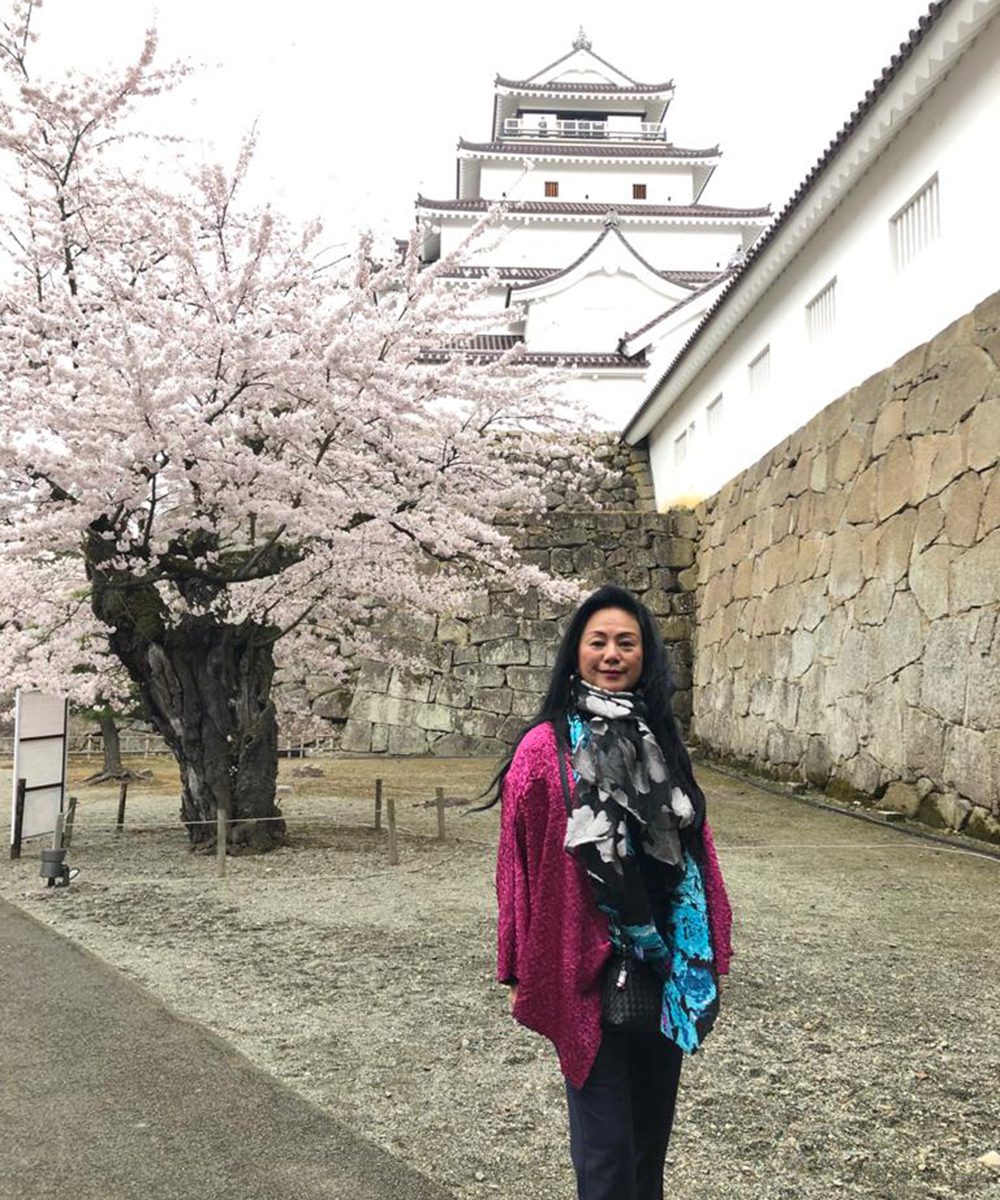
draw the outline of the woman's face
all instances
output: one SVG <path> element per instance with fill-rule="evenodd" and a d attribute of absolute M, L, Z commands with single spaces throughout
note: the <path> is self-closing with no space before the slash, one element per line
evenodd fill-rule
<path fill-rule="evenodd" d="M 641 632 L 638 621 L 632 614 L 620 608 L 604 608 L 593 613 L 584 628 L 578 648 L 578 673 L 585 682 L 608 691 L 628 691 L 634 689 L 640 678 L 643 662 Z"/>

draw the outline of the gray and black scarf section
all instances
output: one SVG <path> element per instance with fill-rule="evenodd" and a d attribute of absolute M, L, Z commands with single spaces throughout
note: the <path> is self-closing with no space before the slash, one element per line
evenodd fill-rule
<path fill-rule="evenodd" d="M 620 928 L 649 926 L 653 920 L 648 891 L 636 852 L 637 840 L 643 853 L 665 873 L 664 884 L 670 891 L 685 875 L 683 840 L 702 826 L 701 796 L 695 802 L 671 779 L 662 750 L 648 724 L 645 703 L 640 693 L 604 691 L 574 676 L 571 715 L 583 722 L 583 734 L 572 749 L 572 762 L 577 779 L 572 809 L 568 816 L 565 849 L 580 859 L 588 875 L 597 904 Z"/>

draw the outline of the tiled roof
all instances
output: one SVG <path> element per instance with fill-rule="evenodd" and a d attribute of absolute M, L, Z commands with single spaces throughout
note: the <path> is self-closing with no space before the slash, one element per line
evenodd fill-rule
<path fill-rule="evenodd" d="M 684 286 L 690 286 L 678 280 L 670 279 L 668 274 L 659 270 L 643 257 L 620 231 L 616 222 L 608 220 L 602 232 L 591 245 L 573 261 L 565 267 L 552 273 L 542 281 L 547 283 L 567 275 L 591 256 L 610 235 L 616 236 L 630 254 L 651 273 Z M 536 280 L 512 286 L 512 293 L 534 287 Z"/>
<path fill-rule="evenodd" d="M 644 370 L 649 364 L 643 353 L 630 358 L 618 353 L 586 353 L 574 351 L 557 352 L 539 351 L 526 351 L 517 356 L 516 362 L 545 367 L 620 368 L 630 370 Z M 476 362 L 487 362 L 499 358 L 504 351 L 464 351 L 446 348 L 422 351 L 418 359 L 424 363 L 446 362 L 454 353 L 460 353 Z"/>
<path fill-rule="evenodd" d="M 498 75 L 495 79 L 495 86 L 528 91 L 537 91 L 560 94 L 575 93 L 618 95 L 647 94 L 656 94 L 674 90 L 673 80 L 650 84 L 634 83 L 626 87 L 609 83 L 599 84 L 568 81 L 547 83 L 536 83 L 529 80 L 514 80 L 505 78 Z"/>
<path fill-rule="evenodd" d="M 951 0 L 936 0 L 919 20 L 917 28 L 910 31 L 908 40 L 900 45 L 898 53 L 894 55 L 808 173 L 773 223 L 747 253 L 745 262 L 709 309 L 653 388 L 646 400 L 633 416 L 628 428 L 632 427 L 652 402 L 655 395 L 687 354 L 706 328 L 737 291 L 763 253 L 781 233 L 827 168 L 889 87 L 944 11 L 949 7 Z"/>
<path fill-rule="evenodd" d="M 539 281 L 562 273 L 563 268 L 548 267 L 461 265 L 442 273 L 441 278 L 480 279 L 492 271 L 503 281 L 521 280 L 528 281 Z M 717 278 L 719 274 L 718 270 L 705 271 L 661 269 L 653 267 L 652 270 L 666 280 L 688 288 L 695 288 Z"/>
<path fill-rule="evenodd" d="M 443 278 L 457 278 L 478 279 L 486 277 L 488 273 L 493 272 L 503 280 L 537 280 L 545 278 L 557 272 L 559 268 L 549 267 L 534 267 L 516 266 L 512 267 L 479 265 L 461 265 L 441 274 Z"/>
<path fill-rule="evenodd" d="M 683 308 L 696 298 L 707 292 L 733 274 L 736 268 L 728 267 L 720 271 L 716 272 L 701 286 L 692 291 L 690 295 L 682 299 L 635 330 L 625 334 L 621 341 L 622 345 L 647 332 L 659 323 Z"/>
<path fill-rule="evenodd" d="M 510 201 L 503 202 L 503 209 L 512 213 L 592 216 L 605 217 L 611 209 L 621 217 L 684 217 L 713 219 L 724 218 L 747 219 L 763 219 L 772 216 L 770 207 L 744 209 L 705 205 L 662 205 L 627 203 L 619 204 L 588 202 L 532 201 Z M 418 195 L 416 204 L 417 208 L 457 212 L 485 212 L 491 203 L 483 199 L 463 199 L 433 200 Z"/>
<path fill-rule="evenodd" d="M 523 335 L 505 334 L 479 334 L 471 337 L 467 342 L 463 341 L 455 344 L 460 348 L 481 351 L 494 351 L 501 353 L 511 349 L 518 345 L 523 344 L 524 340 Z"/>
<path fill-rule="evenodd" d="M 473 143 L 461 139 L 458 149 L 487 154 L 503 153 L 521 157 L 528 155 L 633 158 L 674 158 L 697 159 L 718 157 L 720 153 L 718 146 L 702 149 L 681 148 L 668 143 L 654 142 L 626 145 L 605 145 L 603 141 L 567 144 L 548 140 L 523 140 L 497 141 L 486 143 Z"/>

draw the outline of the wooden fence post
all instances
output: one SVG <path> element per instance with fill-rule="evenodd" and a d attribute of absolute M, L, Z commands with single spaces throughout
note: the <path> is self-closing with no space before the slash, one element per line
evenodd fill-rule
<path fill-rule="evenodd" d="M 436 792 L 437 825 L 438 829 L 437 836 L 437 840 L 441 842 L 445 841 L 445 814 L 444 791 L 443 787 L 437 787 Z"/>
<path fill-rule="evenodd" d="M 383 783 L 382 778 L 376 778 L 375 783 L 375 806 L 374 827 L 377 832 L 381 829 L 382 817 L 382 787 Z"/>
<path fill-rule="evenodd" d="M 399 859 L 396 824 L 395 799 L 390 795 L 386 802 L 386 810 L 388 831 L 389 865 L 399 865 Z"/>
<path fill-rule="evenodd" d="M 71 844 L 76 811 L 78 802 L 77 797 L 71 796 L 68 799 L 68 807 L 66 816 L 63 843 L 64 847 L 69 848 Z"/>
<path fill-rule="evenodd" d="M 116 836 L 120 835 L 123 831 L 125 819 L 125 814 L 128 786 L 128 780 L 124 779 L 120 781 L 119 792 L 119 800 L 116 824 Z"/>
<path fill-rule="evenodd" d="M 20 778 L 17 783 L 17 788 L 15 801 L 14 824 L 12 832 L 12 840 L 10 850 L 10 859 L 19 859 L 21 855 L 23 825 L 26 791 L 26 779 Z"/>

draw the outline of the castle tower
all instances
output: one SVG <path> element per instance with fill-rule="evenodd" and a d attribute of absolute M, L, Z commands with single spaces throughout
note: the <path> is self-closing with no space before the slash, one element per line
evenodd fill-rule
<path fill-rule="evenodd" d="M 651 360 L 691 329 L 767 222 L 771 210 L 727 208 L 704 203 L 702 196 L 720 158 L 719 148 L 685 149 L 668 140 L 665 118 L 675 90 L 672 82 L 639 83 L 596 55 L 582 29 L 569 53 L 524 81 L 496 77 L 490 141 L 459 141 L 455 198 L 417 198 L 417 220 L 424 231 L 423 258 L 430 263 L 454 252 L 492 204 L 503 203 L 502 236 L 460 263 L 453 273 L 461 278 L 495 272 L 497 300 L 515 304 L 520 316 L 509 323 L 488 351 L 495 354 L 519 339 L 530 359 L 574 369 L 581 395 L 605 425 L 621 428 L 641 402 Z"/>

